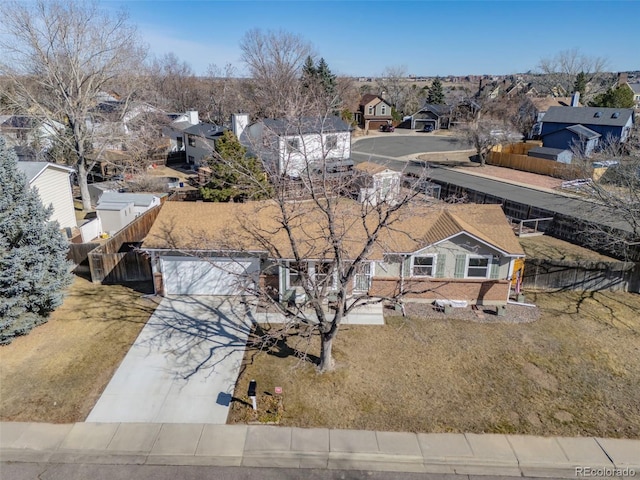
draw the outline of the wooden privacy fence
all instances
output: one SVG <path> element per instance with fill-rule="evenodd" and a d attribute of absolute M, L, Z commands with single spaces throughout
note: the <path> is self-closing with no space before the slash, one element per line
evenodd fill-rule
<path fill-rule="evenodd" d="M 532 157 L 528 156 L 528 151 L 535 147 L 541 146 L 541 142 L 527 142 L 494 146 L 491 150 L 487 158 L 487 163 L 491 165 L 505 167 L 527 172 L 541 174 L 563 179 L 591 178 L 593 175 L 593 168 L 580 167 L 576 165 L 570 165 L 547 159 Z"/>
<path fill-rule="evenodd" d="M 539 290 L 560 290 L 599 291 L 604 290 L 640 293 L 640 264 L 629 262 L 604 262 L 566 261 L 542 259 L 532 259 L 526 258 L 523 281 L 524 288 Z"/>
<path fill-rule="evenodd" d="M 97 283 L 120 283 L 138 281 L 151 281 L 152 275 L 150 260 L 144 255 L 134 250 L 131 246 L 135 247 L 142 241 L 149 231 L 159 213 L 161 206 L 157 206 L 144 213 L 102 245 L 89 252 L 88 256 L 92 282 Z"/>

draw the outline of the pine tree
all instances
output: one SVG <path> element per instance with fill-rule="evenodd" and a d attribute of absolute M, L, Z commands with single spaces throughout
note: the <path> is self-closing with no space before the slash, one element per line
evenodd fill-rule
<path fill-rule="evenodd" d="M 584 72 L 580 72 L 576 75 L 576 79 L 574 85 L 574 92 L 579 92 L 582 99 L 583 98 L 584 98 L 586 92 L 587 82 L 587 77 L 585 73 Z"/>
<path fill-rule="evenodd" d="M 238 140 L 232 132 L 226 131 L 216 143 L 216 152 L 210 163 L 212 175 L 208 184 L 199 190 L 205 200 L 216 202 L 242 202 L 248 200 L 258 200 L 269 198 L 271 193 L 270 185 L 258 159 L 247 154 L 247 150 Z"/>
<path fill-rule="evenodd" d="M 440 77 L 436 77 L 432 83 L 428 90 L 426 102 L 429 104 L 434 104 L 439 105 L 445 103 L 445 99 L 442 84 L 439 78 Z"/>
<path fill-rule="evenodd" d="M 26 179 L 16 166 L 17 160 L 14 152 L 6 147 L 5 140 L 0 136 L 0 344 L 10 343 L 14 337 L 27 334 L 34 327 L 46 322 L 49 314 L 62 303 L 64 289 L 71 283 L 72 277 L 69 272 L 69 263 L 66 259 L 68 245 L 60 230 L 57 222 L 50 222 L 51 208 L 44 208 L 36 191 L 28 187 Z"/>
<path fill-rule="evenodd" d="M 632 89 L 625 85 L 622 85 L 615 88 L 616 89 L 611 88 L 605 92 L 596 96 L 589 104 L 590 106 L 595 107 L 622 108 L 633 108 L 635 104 L 634 97 Z"/>
<path fill-rule="evenodd" d="M 335 95 L 336 85 L 336 76 L 330 70 L 324 58 L 320 58 L 316 69 L 317 73 L 317 77 L 322 88 L 324 92 L 327 97 L 332 97 Z"/>
<path fill-rule="evenodd" d="M 311 89 L 315 85 L 317 77 L 317 71 L 313 60 L 311 56 L 307 56 L 304 64 L 302 70 L 302 82 L 305 89 Z"/>

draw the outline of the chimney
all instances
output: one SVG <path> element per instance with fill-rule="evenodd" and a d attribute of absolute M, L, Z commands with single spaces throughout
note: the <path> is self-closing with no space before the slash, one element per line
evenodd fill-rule
<path fill-rule="evenodd" d="M 235 136 L 239 139 L 241 135 L 244 130 L 248 125 L 249 121 L 249 115 L 245 113 L 239 113 L 237 114 L 232 114 L 231 118 L 232 124 L 232 130 Z"/>
<path fill-rule="evenodd" d="M 199 116 L 198 111 L 188 111 L 187 114 L 189 123 L 192 125 L 196 125 L 199 124 Z"/>
<path fill-rule="evenodd" d="M 579 105 L 580 92 L 574 92 L 571 98 L 571 101 L 570 106 L 573 107 L 578 107 Z"/>
<path fill-rule="evenodd" d="M 620 86 L 628 83 L 628 73 L 624 72 L 620 72 L 619 74 L 618 72 L 618 86 Z"/>

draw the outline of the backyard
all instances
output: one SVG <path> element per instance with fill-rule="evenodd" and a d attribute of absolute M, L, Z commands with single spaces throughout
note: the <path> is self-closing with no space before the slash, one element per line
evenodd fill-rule
<path fill-rule="evenodd" d="M 476 320 L 456 320 L 444 318 L 421 318 L 420 309 L 414 310 L 411 318 L 389 317 L 385 326 L 342 326 L 334 345 L 337 368 L 333 373 L 319 375 L 310 361 L 299 360 L 300 352 L 309 351 L 311 361 L 319 350 L 315 337 L 307 350 L 308 339 L 296 334 L 266 350 L 248 349 L 245 358 L 245 368 L 238 383 L 228 422 L 237 423 L 254 420 L 246 401 L 248 380 L 257 380 L 260 405 L 268 405 L 271 412 L 259 411 L 261 421 L 277 419 L 274 387 L 283 387 L 280 424 L 292 426 L 423 432 L 484 432 L 544 435 L 626 437 L 640 438 L 640 308 L 640 295 L 624 293 L 528 293 L 526 300 L 540 306 L 539 317 L 536 321 L 504 323 L 491 314 Z"/>
<path fill-rule="evenodd" d="M 151 285 L 136 285 L 135 289 L 117 285 L 111 286 L 95 285 L 83 278 L 76 277 L 61 307 L 54 312 L 47 323 L 32 330 L 28 335 L 15 339 L 11 345 L 0 347 L 0 421 L 30 421 L 64 423 L 83 421 L 92 408 L 124 356 L 155 308 L 156 303 L 141 296 Z"/>

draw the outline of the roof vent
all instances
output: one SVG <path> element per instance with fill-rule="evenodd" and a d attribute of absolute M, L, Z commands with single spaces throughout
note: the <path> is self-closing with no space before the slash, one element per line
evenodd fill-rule
<path fill-rule="evenodd" d="M 612 118 L 616 119 L 619 118 L 619 114 L 620 116 L 619 112 L 614 112 L 611 117 Z"/>
<path fill-rule="evenodd" d="M 600 118 L 602 116 L 602 112 L 600 111 L 599 111 L 595 113 L 594 116 L 596 118 Z"/>

